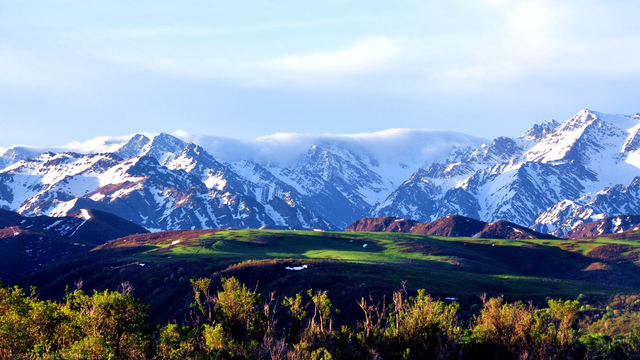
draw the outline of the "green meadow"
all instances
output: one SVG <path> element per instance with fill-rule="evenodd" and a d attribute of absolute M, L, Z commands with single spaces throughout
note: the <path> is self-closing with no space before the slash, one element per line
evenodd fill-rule
<path fill-rule="evenodd" d="M 353 307 L 355 298 L 360 296 L 389 294 L 402 286 L 415 290 L 424 289 L 435 297 L 453 297 L 470 303 L 477 302 L 481 294 L 504 295 L 507 299 L 543 302 L 548 298 L 574 299 L 580 295 L 605 298 L 614 295 L 640 292 L 640 269 L 637 265 L 640 257 L 640 244 L 634 241 L 603 238 L 580 240 L 510 240 L 440 237 L 401 233 L 370 233 L 252 230 L 243 229 L 182 231 L 130 236 L 112 241 L 72 260 L 52 265 L 37 273 L 20 279 L 17 283 L 23 286 L 36 285 L 44 298 L 61 298 L 66 286 L 73 288 L 80 278 L 85 289 L 117 289 L 124 280 L 135 287 L 135 295 L 152 305 L 152 319 L 166 319 L 188 308 L 189 278 L 210 277 L 217 281 L 223 276 L 234 276 L 261 292 L 277 291 L 287 296 L 313 288 L 329 289 L 336 303 L 346 308 Z M 287 268 L 304 266 L 303 270 L 287 270 Z"/>

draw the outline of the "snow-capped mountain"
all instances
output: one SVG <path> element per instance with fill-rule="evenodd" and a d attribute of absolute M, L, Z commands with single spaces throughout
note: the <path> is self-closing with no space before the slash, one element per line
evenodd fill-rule
<path fill-rule="evenodd" d="M 459 149 L 443 162 L 434 164 L 424 171 L 417 171 L 410 179 L 395 190 L 393 194 L 371 212 L 371 216 L 387 215 L 411 218 L 418 221 L 432 221 L 449 213 L 467 216 L 487 221 L 506 220 L 559 236 L 563 235 L 575 226 L 607 216 L 639 213 L 637 205 L 639 193 L 635 193 L 635 177 L 640 174 L 638 155 L 640 116 L 607 115 L 583 109 L 575 116 L 562 124 L 552 121 L 536 125 L 515 139 L 501 137 L 473 151 Z"/>
<path fill-rule="evenodd" d="M 40 153 L 27 147 L 15 146 L 6 150 L 0 157 L 0 168 L 4 168 L 13 164 L 19 161 L 29 159 L 37 156 Z"/>
<path fill-rule="evenodd" d="M 249 154 L 243 159 L 225 159 L 219 152 L 220 146 L 208 148 L 163 133 L 155 136 L 133 135 L 114 152 L 81 154 L 69 152 L 39 154 L 26 147 L 9 148 L 0 158 L 0 207 L 28 215 L 64 216 L 82 208 L 90 208 L 113 213 L 152 230 L 230 227 L 290 226 L 301 228 L 343 229 L 353 221 L 366 216 L 392 216 L 428 222 L 452 213 L 490 222 L 502 219 L 561 237 L 578 226 L 607 217 L 640 213 L 640 125 L 640 115 L 609 115 L 583 109 L 577 115 L 562 123 L 551 120 L 535 125 L 517 138 L 499 137 L 489 142 L 456 132 L 419 132 L 412 135 L 407 129 L 367 135 L 327 137 L 314 142 L 297 155 L 287 154 L 293 161 L 279 161 Z"/>

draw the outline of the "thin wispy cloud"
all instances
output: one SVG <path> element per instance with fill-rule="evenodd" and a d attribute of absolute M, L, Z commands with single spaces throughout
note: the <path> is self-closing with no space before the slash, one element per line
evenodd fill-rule
<path fill-rule="evenodd" d="M 308 26 L 320 23 L 320 21 L 293 21 L 286 22 L 258 24 L 253 26 L 237 27 L 188 26 L 183 25 L 177 26 L 147 27 L 142 27 L 111 29 L 93 29 L 84 31 L 79 33 L 73 32 L 66 33 L 66 36 L 77 38 L 88 38 L 114 40 L 145 40 L 169 37 L 190 38 L 213 37 L 257 33 L 273 30 L 292 29 Z"/>
<path fill-rule="evenodd" d="M 578 79 L 582 76 L 605 75 L 640 76 L 640 63 L 634 60 L 640 55 L 640 47 L 634 45 L 640 38 L 632 34 L 618 34 L 614 37 L 599 38 L 589 33 L 595 28 L 605 28 L 611 25 L 606 17 L 599 18 L 595 12 L 598 8 L 597 4 L 585 4 L 583 9 L 567 3 L 543 1 L 515 1 L 481 0 L 495 9 L 499 20 L 484 32 L 465 36 L 444 36 L 422 39 L 422 49 L 440 47 L 447 41 L 450 45 L 446 57 L 438 59 L 424 70 L 425 81 L 422 89 L 455 93 L 484 92 L 488 88 L 493 89 L 497 86 L 520 87 L 538 79 Z"/>
<path fill-rule="evenodd" d="M 384 36 L 361 39 L 348 48 L 338 50 L 287 55 L 276 59 L 264 62 L 260 65 L 267 69 L 290 73 L 313 74 L 354 74 L 370 72 L 387 65 L 398 56 L 400 49 L 396 42 L 392 38 Z"/>
<path fill-rule="evenodd" d="M 110 132 L 105 123 L 117 123 L 124 133 L 140 130 L 164 131 L 180 120 L 189 131 L 222 132 L 244 139 L 278 131 L 310 133 L 371 131 L 391 127 L 428 127 L 465 129 L 484 136 L 515 135 L 531 124 L 552 117 L 568 117 L 581 108 L 589 107 L 606 112 L 636 113 L 640 84 L 640 24 L 635 19 L 640 3 L 619 1 L 475 0 L 375 3 L 334 1 L 304 4 L 288 0 L 278 3 L 200 2 L 188 5 L 159 2 L 150 8 L 148 2 L 86 2 L 72 6 L 43 5 L 31 8 L 28 1 L 8 0 L 0 14 L 3 37 L 0 41 L 0 119 L 8 119 L 3 131 L 14 135 L 26 124 L 48 130 L 40 134 L 25 134 L 21 139 L 5 136 L 0 139 L 3 148 L 38 137 L 47 144 L 52 133 L 68 142 L 86 130 L 76 127 L 78 121 L 95 123 L 93 136 Z"/>

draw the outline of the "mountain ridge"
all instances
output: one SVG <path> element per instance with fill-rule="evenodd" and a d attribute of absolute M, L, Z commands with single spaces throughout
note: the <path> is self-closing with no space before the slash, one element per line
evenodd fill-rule
<path fill-rule="evenodd" d="M 501 220 L 489 223 L 458 215 L 448 215 L 431 222 L 422 223 L 416 221 L 385 216 L 374 218 L 365 218 L 355 221 L 347 227 L 346 232 L 398 232 L 451 237 L 463 237 L 497 239 L 558 239 L 558 238 L 547 234 L 539 233 L 527 228 L 507 221 Z"/>
<path fill-rule="evenodd" d="M 640 115 L 609 115 L 585 109 L 563 123 L 551 120 L 535 125 L 518 137 L 501 137 L 481 143 L 463 133 L 456 132 L 392 131 L 360 135 L 326 137 L 310 146 L 297 157 L 289 150 L 289 162 L 241 160 L 225 161 L 213 155 L 204 147 L 164 133 L 155 136 L 133 135 L 112 152 L 100 153 L 49 152 L 37 155 L 12 148 L 3 153 L 0 174 L 0 208 L 15 210 L 22 214 L 63 216 L 86 206 L 116 214 L 154 231 L 165 230 L 234 227 L 288 226 L 332 230 L 345 229 L 352 221 L 365 217 L 392 216 L 430 222 L 452 213 L 494 223 L 502 219 L 538 231 L 562 236 L 575 227 L 604 217 L 640 214 L 640 192 L 636 192 L 636 175 L 640 166 Z M 295 145 L 299 152 L 305 145 Z"/>

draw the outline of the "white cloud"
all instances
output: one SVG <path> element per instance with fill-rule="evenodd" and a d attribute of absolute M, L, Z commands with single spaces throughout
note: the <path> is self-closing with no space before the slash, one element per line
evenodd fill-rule
<path fill-rule="evenodd" d="M 323 147 L 338 145 L 356 152 L 361 152 L 381 163 L 398 161 L 400 159 L 408 164 L 421 164 L 439 159 L 448 154 L 452 145 L 469 146 L 478 146 L 488 140 L 458 131 L 426 129 L 390 129 L 371 133 L 317 135 L 294 133 L 278 133 L 249 140 L 202 134 L 192 134 L 183 130 L 173 131 L 172 135 L 185 141 L 195 143 L 203 147 L 212 155 L 220 160 L 230 162 L 242 160 L 249 160 L 264 164 L 273 164 L 279 166 L 289 165 L 315 145 Z M 74 141 L 65 145 L 44 147 L 22 145 L 18 146 L 41 152 L 51 151 L 55 152 L 68 151 L 80 153 L 114 152 L 136 134 L 122 136 L 101 136 L 85 141 Z M 149 138 L 153 138 L 158 133 L 141 133 Z"/>
<path fill-rule="evenodd" d="M 356 152 L 362 152 L 376 161 L 383 164 L 396 162 L 400 159 L 409 165 L 419 165 L 440 159 L 448 154 L 452 145 L 469 146 L 478 146 L 487 140 L 457 131 L 451 131 L 427 129 L 391 129 L 372 133 L 315 135 L 291 133 L 278 133 L 246 141 L 210 135 L 192 135 L 186 132 L 180 132 L 181 139 L 199 144 L 215 157 L 225 161 L 251 160 L 263 164 L 273 164 L 279 166 L 287 166 L 304 154 L 313 145 L 324 147 L 334 145 L 339 145 Z"/>
<path fill-rule="evenodd" d="M 551 84 L 561 79 L 571 83 L 584 77 L 601 76 L 610 79 L 610 75 L 635 77 L 640 76 L 640 62 L 635 60 L 640 56 L 640 47 L 636 46 L 640 39 L 635 33 L 625 34 L 619 30 L 607 35 L 601 35 L 609 28 L 613 28 L 622 15 L 619 9 L 612 10 L 595 2 L 571 2 L 478 0 L 478 4 L 489 4 L 480 8 L 481 14 L 494 16 L 493 23 L 482 22 L 483 27 L 476 32 L 466 32 L 462 35 L 449 33 L 431 38 L 415 39 L 413 47 L 421 53 L 413 65 L 415 70 L 422 61 L 426 66 L 422 72 L 424 81 L 419 87 L 422 92 L 431 95 L 444 91 L 457 94 L 464 93 L 474 93 L 489 97 L 493 93 L 509 94 L 511 89 L 525 93 L 532 82 Z M 435 53 L 439 49 L 446 49 L 441 56 L 430 63 L 425 62 L 432 48 Z"/>
<path fill-rule="evenodd" d="M 314 52 L 288 55 L 272 60 L 261 63 L 260 65 L 267 69 L 290 73 L 317 74 L 357 74 L 377 70 L 391 61 L 396 58 L 399 52 L 399 47 L 394 39 L 384 36 L 361 39 L 355 42 L 351 47 L 341 50 L 322 52 Z"/>
<path fill-rule="evenodd" d="M 261 61 L 246 61 L 207 56 L 199 57 L 156 57 L 150 58 L 121 55 L 110 56 L 111 60 L 120 63 L 174 76 L 180 76 L 234 83 L 242 86 L 263 88 L 289 86 L 308 88 L 323 87 L 327 85 L 350 85 L 356 76 L 364 78 L 375 76 L 387 70 L 393 70 L 393 63 L 401 59 L 402 47 L 399 40 L 384 36 L 360 38 L 349 47 L 340 50 L 311 52 L 286 55 L 274 59 Z"/>
<path fill-rule="evenodd" d="M 69 151 L 81 153 L 90 153 L 113 152 L 117 150 L 129 140 L 134 134 L 116 137 L 104 136 L 94 138 L 83 142 L 74 141 L 59 148 Z"/>
<path fill-rule="evenodd" d="M 77 140 L 64 145 L 52 146 L 15 145 L 10 147 L 13 148 L 18 147 L 25 148 L 42 153 L 49 151 L 54 152 L 74 152 L 82 154 L 94 153 L 113 152 L 117 150 L 127 142 L 132 137 L 137 134 L 129 134 L 131 135 L 119 136 L 101 136 L 82 142 Z M 141 133 L 144 135 L 151 138 L 158 134 L 153 133 Z"/>

